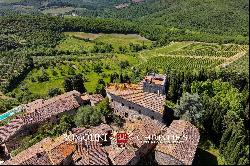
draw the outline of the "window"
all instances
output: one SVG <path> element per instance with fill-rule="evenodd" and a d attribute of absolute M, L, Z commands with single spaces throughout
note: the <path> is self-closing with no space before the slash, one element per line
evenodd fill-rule
<path fill-rule="evenodd" d="M 37 155 L 37 158 L 41 158 L 43 156 L 39 153 L 35 154 Z"/>
<path fill-rule="evenodd" d="M 128 113 L 125 113 L 125 117 L 127 118 L 128 117 Z"/>
<path fill-rule="evenodd" d="M 113 102 L 113 99 L 111 99 L 111 102 Z"/>
<path fill-rule="evenodd" d="M 124 106 L 124 103 L 122 103 L 122 106 Z"/>
<path fill-rule="evenodd" d="M 129 108 L 130 109 L 131 109 L 130 105 Z"/>
<path fill-rule="evenodd" d="M 137 111 L 140 113 L 138 114 L 141 114 L 141 110 Z"/>
<path fill-rule="evenodd" d="M 150 116 L 152 117 L 150 118 L 154 120 L 154 116 Z"/>

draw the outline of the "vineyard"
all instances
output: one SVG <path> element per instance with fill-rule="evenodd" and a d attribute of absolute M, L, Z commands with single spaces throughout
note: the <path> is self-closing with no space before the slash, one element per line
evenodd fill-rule
<path fill-rule="evenodd" d="M 241 45 L 228 44 L 222 45 L 216 44 L 198 43 L 194 43 L 175 51 L 173 51 L 168 54 L 175 55 L 194 56 L 202 56 L 221 57 L 229 57 L 233 56 L 239 52 L 248 50 L 246 45 L 241 46 Z"/>
<path fill-rule="evenodd" d="M 168 45 L 164 47 L 144 51 L 140 52 L 140 56 L 143 61 L 139 64 L 139 68 L 143 70 L 146 69 L 159 70 L 157 71 L 163 72 L 166 70 L 170 70 L 175 69 L 180 70 L 185 69 L 183 70 L 188 70 L 204 68 L 208 68 L 223 67 L 232 63 L 237 63 L 236 66 L 240 63 L 245 63 L 244 60 L 239 60 L 241 62 L 236 62 L 234 61 L 238 61 L 245 52 L 248 52 L 248 48 L 247 45 L 225 44 L 206 43 L 194 42 L 173 42 Z"/>
<path fill-rule="evenodd" d="M 242 57 L 234 62 L 230 65 L 226 67 L 226 70 L 232 71 L 240 73 L 244 73 L 249 75 L 249 52 L 247 53 Z"/>
<path fill-rule="evenodd" d="M 27 73 L 33 64 L 32 59 L 24 55 L 21 56 L 21 55 L 16 56 L 12 54 L 7 54 L 9 55 L 1 55 L 0 60 L 0 86 L 3 91 L 8 91 L 15 83 L 16 79 L 21 77 L 26 73 Z"/>
<path fill-rule="evenodd" d="M 147 57 L 157 56 L 160 55 L 162 56 L 167 55 L 186 56 L 190 57 L 193 56 L 212 57 L 210 58 L 217 57 L 223 57 L 228 58 L 235 55 L 239 52 L 247 51 L 248 48 L 247 45 L 223 44 L 225 45 L 223 45 L 206 43 L 202 43 L 194 42 L 196 43 L 188 42 L 176 42 L 164 47 L 153 50 L 142 52 L 142 56 Z"/>
<path fill-rule="evenodd" d="M 191 70 L 205 68 L 213 68 L 217 66 L 222 63 L 223 63 L 223 60 L 215 60 L 207 58 L 201 58 L 197 59 L 186 57 L 185 58 L 181 57 L 168 57 L 161 56 L 157 57 L 154 57 L 148 60 L 147 62 L 140 65 L 139 68 L 144 69 L 149 69 L 161 72 L 163 72 L 167 70 Z"/>

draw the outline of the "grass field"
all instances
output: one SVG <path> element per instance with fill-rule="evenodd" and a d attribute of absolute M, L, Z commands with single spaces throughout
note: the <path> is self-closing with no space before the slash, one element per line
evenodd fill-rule
<path fill-rule="evenodd" d="M 114 49 L 115 53 L 119 51 L 119 47 L 124 47 L 128 49 L 130 44 L 133 43 L 133 44 L 146 45 L 147 47 L 151 47 L 153 42 L 149 40 L 138 35 L 132 34 L 125 35 L 123 34 L 95 34 L 91 33 L 75 32 L 66 32 L 65 34 L 66 38 L 57 46 L 57 49 L 61 50 L 70 51 L 78 51 L 82 49 L 89 51 L 93 48 L 95 44 L 99 42 L 100 43 L 111 44 Z"/>
<path fill-rule="evenodd" d="M 90 42 L 86 42 L 86 41 L 74 38 L 75 37 L 68 36 L 67 38 L 60 43 L 57 47 L 58 50 L 69 51 L 76 51 L 85 50 L 89 51 L 93 48 L 95 44 Z"/>
<path fill-rule="evenodd" d="M 61 7 L 59 8 L 53 8 L 47 9 L 42 11 L 42 13 L 47 14 L 64 14 L 71 11 L 75 10 L 75 8 L 71 7 Z"/>

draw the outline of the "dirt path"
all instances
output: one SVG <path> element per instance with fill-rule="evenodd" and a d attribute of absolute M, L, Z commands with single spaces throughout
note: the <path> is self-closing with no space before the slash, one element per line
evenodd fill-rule
<path fill-rule="evenodd" d="M 218 66 L 216 66 L 222 68 L 227 66 L 244 56 L 247 52 L 248 50 L 245 51 L 242 51 L 238 53 L 233 56 L 229 57 L 225 57 L 207 56 L 199 56 L 181 55 L 171 55 L 171 52 L 170 52 L 167 54 L 152 54 L 151 58 L 152 57 L 158 57 L 162 56 L 167 57 L 172 57 L 174 58 L 179 57 L 184 58 L 189 57 L 187 58 L 202 59 L 206 59 L 221 60 L 224 62 Z M 142 62 L 139 64 L 147 62 L 148 59 L 151 59 L 142 55 L 142 53 L 145 51 L 140 51 L 142 52 L 139 52 L 139 57 L 141 58 Z M 188 46 L 186 45 L 181 47 L 180 47 L 175 50 L 175 51 L 178 50 L 183 49 L 181 48 Z M 171 43 L 171 44 L 166 46 L 164 47 L 168 47 L 175 43 Z M 156 51 L 159 49 L 165 48 L 163 47 L 160 48 L 157 48 Z M 188 45 L 189 45 L 195 42 L 190 42 Z M 201 42 L 196 42 L 199 43 L 203 43 Z M 146 51 L 148 50 L 144 50 Z"/>
<path fill-rule="evenodd" d="M 226 61 L 218 66 L 218 67 L 222 67 L 223 68 L 229 65 L 239 59 L 243 57 L 247 52 L 248 51 L 244 51 L 240 52 L 233 56 L 226 59 Z"/>
<path fill-rule="evenodd" d="M 143 60 L 141 61 L 145 62 L 149 59 L 151 58 L 147 57 L 146 57 L 141 54 L 148 51 L 151 51 L 149 50 L 144 50 L 139 52 L 139 57 Z M 179 42 L 171 42 L 170 44 L 165 46 L 154 49 L 155 53 L 156 52 L 159 50 L 166 48 L 166 47 L 170 47 L 175 44 Z M 174 50 L 173 51 L 177 51 L 183 49 L 181 48 L 187 47 L 187 46 L 192 44 L 194 42 L 186 42 L 186 45 L 184 45 Z M 151 59 L 152 57 L 156 57 L 159 55 L 153 54 L 152 55 Z M 172 51 L 169 52 L 170 54 Z"/>
<path fill-rule="evenodd" d="M 225 61 L 229 58 L 224 57 L 220 57 L 210 56 L 197 56 L 183 55 L 171 55 L 159 54 L 158 56 L 170 57 L 177 58 L 179 57 L 184 58 L 189 57 L 187 58 L 202 59 L 208 59 L 221 60 L 225 60 Z M 157 57 L 156 55 L 155 57 Z"/>
<path fill-rule="evenodd" d="M 11 97 L 5 96 L 1 91 L 0 94 L 0 100 L 3 99 L 9 99 Z"/>

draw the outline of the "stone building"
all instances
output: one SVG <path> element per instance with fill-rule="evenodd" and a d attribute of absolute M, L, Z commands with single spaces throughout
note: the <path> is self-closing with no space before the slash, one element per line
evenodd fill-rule
<path fill-rule="evenodd" d="M 119 129 L 119 131 L 113 131 L 113 135 L 116 135 L 117 133 L 122 131 L 128 134 L 128 141 L 124 148 L 122 148 L 116 145 L 118 144 L 112 144 L 109 146 L 104 147 L 106 150 L 111 161 L 113 165 L 134 165 L 138 164 L 138 163 L 142 157 L 149 153 L 156 147 L 157 143 L 150 142 L 148 137 L 150 136 L 148 135 L 157 135 L 161 133 L 161 132 L 165 127 L 166 126 L 157 121 L 149 120 L 140 120 L 134 119 L 136 120 L 128 121 L 124 124 L 123 128 Z"/>
<path fill-rule="evenodd" d="M 163 138 L 166 140 L 157 144 L 155 151 L 155 158 L 159 165 L 192 165 L 193 160 L 195 156 L 196 151 L 199 141 L 200 137 L 198 129 L 193 125 L 190 122 L 182 120 L 174 120 L 171 124 L 169 128 L 167 128 L 165 133 L 163 134 Z"/>
<path fill-rule="evenodd" d="M 79 92 L 75 91 L 70 92 L 66 93 L 47 100 L 42 100 L 40 99 L 25 106 L 26 111 L 23 115 L 19 115 L 10 121 L 7 125 L 0 127 L 0 135 L 1 153 L 7 154 L 18 147 L 20 143 L 20 139 L 24 136 L 32 134 L 36 132 L 39 126 L 45 122 L 51 121 L 53 123 L 57 122 L 63 114 L 74 114 L 76 109 L 82 105 L 82 100 Z"/>
<path fill-rule="evenodd" d="M 75 136 L 82 136 L 88 134 L 103 134 L 108 133 L 111 140 L 116 141 L 115 135 L 118 133 L 124 132 L 128 134 L 128 141 L 124 147 L 120 147 L 114 142 L 110 144 L 104 144 L 100 141 L 94 141 L 86 140 L 80 141 L 70 140 L 66 139 L 65 135 L 59 137 L 55 139 L 47 138 L 36 144 L 12 158 L 4 162 L 4 165 L 67 165 L 71 164 L 76 165 L 136 165 L 143 157 L 155 150 L 155 159 L 159 165 L 191 165 L 194 157 L 199 140 L 199 133 L 197 129 L 188 122 L 180 120 L 173 121 L 170 127 L 167 127 L 162 123 L 148 119 L 143 119 L 139 120 L 135 119 L 134 120 L 126 122 L 122 128 L 115 128 L 115 126 L 111 126 L 104 124 L 95 127 L 85 128 L 73 128 L 71 134 L 75 134 Z M 168 135 L 175 136 L 174 138 L 171 137 L 168 143 L 161 142 L 161 140 L 156 136 L 161 136 L 167 138 Z"/>
<path fill-rule="evenodd" d="M 91 95 L 87 94 L 83 94 L 81 97 L 85 104 L 88 104 L 92 106 L 95 106 L 105 98 L 100 94 L 93 94 Z"/>
<path fill-rule="evenodd" d="M 127 84 L 110 84 L 106 89 L 107 93 L 107 97 L 109 98 L 111 102 L 111 106 L 113 109 L 114 113 L 120 116 L 125 119 L 131 120 L 135 118 L 141 117 L 142 118 L 149 117 L 154 120 L 154 119 L 159 121 L 161 122 L 163 121 L 163 117 L 165 114 L 165 96 L 161 94 L 160 94 L 145 92 L 142 89 L 139 85 Z"/>
<path fill-rule="evenodd" d="M 18 154 L 14 157 L 9 160 L 5 161 L 3 165 L 73 165 L 109 165 L 108 155 L 104 148 L 103 148 L 99 142 L 90 142 L 89 146 L 86 146 L 86 143 L 79 141 L 79 142 L 74 140 L 66 139 L 64 134 L 61 136 L 54 139 L 50 138 L 46 138 L 41 141 Z M 92 127 L 88 129 L 86 128 L 77 128 L 73 130 L 73 133 L 79 135 L 83 135 L 87 133 L 90 134 L 100 134 L 105 132 L 110 131 L 110 126 L 103 124 L 96 127 Z"/>
<path fill-rule="evenodd" d="M 164 75 L 160 75 L 153 73 L 151 73 L 147 75 L 142 82 L 143 87 L 143 91 L 145 92 L 154 93 L 165 95 L 166 93 L 166 82 L 167 84 L 166 76 Z"/>

